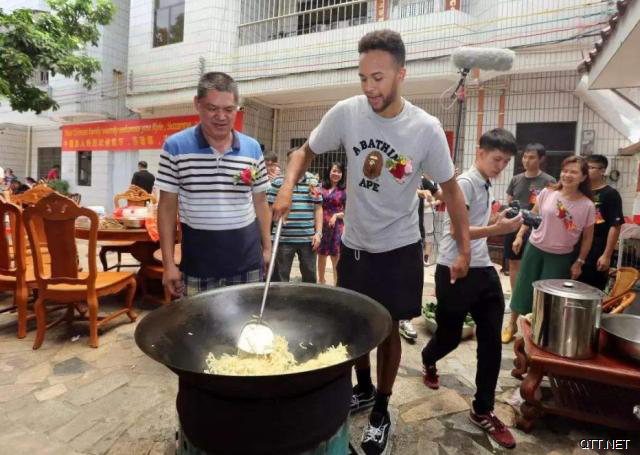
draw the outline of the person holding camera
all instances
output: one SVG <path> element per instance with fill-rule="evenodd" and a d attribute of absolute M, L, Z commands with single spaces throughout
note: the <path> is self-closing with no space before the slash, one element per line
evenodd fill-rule
<path fill-rule="evenodd" d="M 533 299 L 532 286 L 534 281 L 546 279 L 578 278 L 582 272 L 582 267 L 592 244 L 594 234 L 595 212 L 587 163 L 583 157 L 571 156 L 562 161 L 559 184 L 543 189 L 538 196 L 538 201 L 531 211 L 542 216 L 541 223 L 531 234 L 523 254 L 522 263 L 513 293 L 510 305 L 512 311 L 508 328 L 513 335 L 517 330 L 516 321 L 520 314 L 525 315 L 531 312 Z M 524 244 L 524 236 L 529 227 L 524 223 L 519 231 L 513 244 L 514 252 L 519 252 Z M 574 248 L 582 237 L 578 255 L 575 260 Z"/>
<path fill-rule="evenodd" d="M 469 417 L 472 423 L 488 433 L 490 437 L 503 447 L 512 448 L 516 444 L 510 431 L 494 413 L 495 391 L 500 369 L 502 345 L 499 339 L 505 304 L 500 280 L 491 260 L 487 244 L 487 237 L 518 231 L 522 223 L 522 214 L 517 214 L 510 219 L 505 210 L 492 220 L 492 205 L 494 201 L 490 179 L 497 178 L 517 151 L 515 138 L 508 130 L 497 128 L 485 133 L 481 136 L 475 162 L 472 168 L 456 178 L 464 196 L 470 222 L 471 260 L 467 277 L 452 282 L 449 268 L 459 252 L 447 211 L 435 274 L 437 305 L 436 316 L 437 328 L 435 334 L 422 352 L 424 372 L 423 383 L 431 389 L 439 389 L 436 363 L 456 348 L 460 342 L 464 319 L 469 312 L 477 324 L 477 371 L 476 380 L 477 390 Z"/>

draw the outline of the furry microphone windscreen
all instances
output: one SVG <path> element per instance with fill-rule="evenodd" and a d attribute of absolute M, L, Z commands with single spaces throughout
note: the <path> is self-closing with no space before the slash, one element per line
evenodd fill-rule
<path fill-rule="evenodd" d="M 512 67 L 515 56 L 515 52 L 508 49 L 494 48 L 484 48 L 462 47 L 455 50 L 452 54 L 451 58 L 454 65 L 459 68 L 464 69 L 468 69 L 477 68 L 482 70 L 507 71 Z"/>

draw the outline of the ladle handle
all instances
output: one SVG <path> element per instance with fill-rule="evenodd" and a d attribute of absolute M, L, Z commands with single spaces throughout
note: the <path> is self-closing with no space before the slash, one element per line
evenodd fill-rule
<path fill-rule="evenodd" d="M 273 272 L 278 247 L 283 223 L 283 217 L 281 217 L 277 223 L 275 235 L 272 248 L 271 260 L 270 261 L 267 273 L 265 286 L 258 320 L 261 324 L 266 301 L 268 292 Z"/>

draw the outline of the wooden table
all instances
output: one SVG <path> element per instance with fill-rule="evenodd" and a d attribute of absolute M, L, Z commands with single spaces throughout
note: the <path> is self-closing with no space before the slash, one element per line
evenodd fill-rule
<path fill-rule="evenodd" d="M 145 228 L 138 228 L 136 229 L 98 229 L 97 236 L 97 241 L 111 241 L 134 242 L 130 249 L 132 256 L 140 262 L 141 266 L 157 263 L 153 256 L 154 251 L 159 248 L 159 242 L 152 240 Z M 89 229 L 76 226 L 76 237 L 82 239 L 88 240 L 89 236 Z"/>
<path fill-rule="evenodd" d="M 531 430 L 536 419 L 548 413 L 623 429 L 640 431 L 640 421 L 632 413 L 634 405 L 640 404 L 640 365 L 616 356 L 610 352 L 606 344 L 606 334 L 601 330 L 600 337 L 600 353 L 592 359 L 584 360 L 577 360 L 561 357 L 542 350 L 532 342 L 530 322 L 521 320 L 520 328 L 523 337 L 518 339 L 514 345 L 515 357 L 512 375 L 516 377 L 524 377 L 520 390 L 525 401 L 521 406 L 522 417 L 517 420 L 517 426 L 527 432 Z M 541 382 L 544 376 L 548 377 L 551 387 L 552 397 L 548 398 L 536 396 Z"/>

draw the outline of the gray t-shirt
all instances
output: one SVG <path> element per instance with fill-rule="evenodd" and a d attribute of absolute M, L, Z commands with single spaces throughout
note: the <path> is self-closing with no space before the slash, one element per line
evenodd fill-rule
<path fill-rule="evenodd" d="M 555 178 L 545 172 L 541 172 L 541 174 L 532 178 L 528 177 L 523 173 L 514 176 L 510 182 L 507 189 L 507 194 L 512 196 L 513 200 L 518 200 L 522 209 L 531 209 L 536 203 L 538 194 L 545 188 L 556 182 Z"/>
<path fill-rule="evenodd" d="M 437 183 L 446 182 L 454 176 L 454 169 L 445 135 L 440 122 L 434 117 L 405 100 L 402 112 L 390 119 L 381 117 L 372 110 L 365 96 L 359 95 L 339 102 L 326 113 L 319 124 L 310 135 L 309 144 L 314 153 L 319 154 L 344 147 L 348 159 L 347 176 L 347 201 L 344 220 L 345 229 L 342 241 L 350 248 L 376 253 L 393 250 L 419 241 L 417 190 L 421 183 L 421 175 L 426 172 Z"/>
<path fill-rule="evenodd" d="M 458 183 L 464 195 L 466 205 L 468 209 L 469 225 L 481 227 L 488 224 L 491 213 L 491 208 L 494 198 L 490 181 L 484 178 L 474 166 L 457 178 Z M 458 254 L 458 249 L 456 241 L 451 234 L 451 221 L 447 211 L 443 226 L 443 236 L 439 246 L 439 252 L 437 263 L 446 266 L 452 266 Z M 487 237 L 470 241 L 471 252 L 470 267 L 487 267 L 492 266 L 487 244 Z"/>

